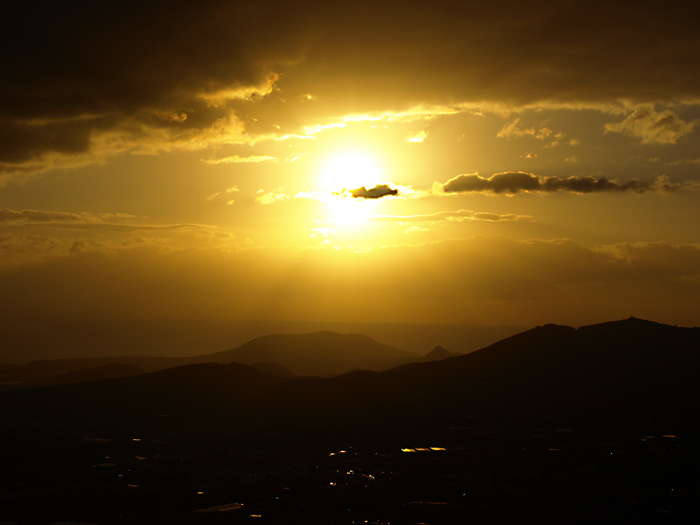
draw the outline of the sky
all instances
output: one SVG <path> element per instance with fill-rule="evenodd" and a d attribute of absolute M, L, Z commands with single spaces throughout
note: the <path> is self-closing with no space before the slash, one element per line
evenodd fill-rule
<path fill-rule="evenodd" d="M 546 1 L 428 2 L 139 1 L 2 2 L 0 10 L 0 311 L 4 317 L 25 320 L 54 316 L 124 319 L 297 321 L 538 325 L 548 323 L 580 325 L 634 316 L 684 326 L 700 325 L 700 39 L 700 6 L 685 2 Z"/>

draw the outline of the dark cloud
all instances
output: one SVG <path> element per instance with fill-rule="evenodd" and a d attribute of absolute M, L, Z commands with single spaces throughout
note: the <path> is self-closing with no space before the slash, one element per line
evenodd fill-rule
<path fill-rule="evenodd" d="M 447 181 L 443 186 L 445 193 L 463 193 L 484 192 L 514 194 L 523 191 L 544 193 L 562 191 L 586 194 L 590 193 L 631 192 L 641 193 L 650 192 L 673 192 L 683 190 L 695 190 L 698 185 L 692 181 L 683 184 L 673 183 L 665 176 L 660 176 L 655 183 L 650 184 L 634 180 L 623 183 L 609 180 L 603 177 L 596 179 L 592 177 L 576 177 L 562 178 L 553 176 L 541 177 L 534 174 L 522 172 L 504 172 L 495 174 L 488 178 L 481 177 L 477 174 L 466 174 L 455 177 Z"/>
<path fill-rule="evenodd" d="M 355 198 L 374 199 L 381 198 L 387 196 L 393 196 L 398 194 L 398 190 L 390 188 L 388 185 L 382 184 L 383 185 L 378 185 L 370 189 L 366 189 L 365 186 L 350 191 L 351 195 Z"/>
<path fill-rule="evenodd" d="M 76 154 L 88 151 L 90 142 L 91 126 L 90 121 L 75 121 L 59 123 L 55 122 L 43 123 L 26 123 L 4 122 L 0 121 L 0 161 L 11 163 L 25 162 L 34 158 L 38 155 L 54 152 L 66 154 Z"/>
<path fill-rule="evenodd" d="M 540 189 L 540 179 L 535 175 L 522 172 L 507 172 L 496 174 L 489 178 L 484 178 L 476 174 L 468 174 L 460 175 L 447 181 L 444 185 L 444 192 L 449 193 L 478 192 L 511 193 L 516 193 L 523 190 L 528 191 L 536 191 Z"/>
<path fill-rule="evenodd" d="M 525 3 L 513 0 L 486 2 L 425 1 L 328 3 L 315 0 L 301 4 L 278 0 L 128 1 L 107 0 L 100 2 L 3 2 L 0 6 L 0 154 L 0 165 L 5 172 L 48 169 L 82 153 L 107 154 L 137 148 L 145 140 L 151 149 L 202 146 L 236 136 L 274 133 L 273 124 L 280 124 L 283 133 L 298 130 L 310 120 L 356 112 L 404 109 L 420 104 L 496 103 L 511 106 L 550 104 L 583 107 L 628 100 L 631 104 L 697 102 L 700 96 L 696 73 L 700 57 L 696 24 L 700 9 L 695 3 L 610 2 L 606 1 Z M 673 142 L 686 131 L 688 123 L 662 111 L 650 125 L 637 126 L 640 115 L 608 129 L 633 133 L 650 142 Z M 314 94 L 312 104 L 303 94 Z"/>

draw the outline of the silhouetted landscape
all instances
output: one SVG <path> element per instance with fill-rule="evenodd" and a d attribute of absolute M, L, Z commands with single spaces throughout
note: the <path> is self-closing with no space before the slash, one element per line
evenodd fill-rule
<path fill-rule="evenodd" d="M 2 367 L 6 387 L 0 394 L 3 483 L 0 521 L 14 523 L 88 522 L 93 523 L 206 523 L 233 522 L 298 523 L 463 523 L 471 520 L 493 523 L 551 523 L 619 520 L 654 523 L 687 523 L 698 512 L 700 452 L 700 329 L 677 327 L 633 318 L 578 328 L 556 325 L 539 326 L 462 356 L 438 346 L 423 356 L 376 342 L 365 335 L 324 332 L 259 337 L 232 350 L 189 358 L 103 358 L 42 361 Z"/>
<path fill-rule="evenodd" d="M 459 1 L 115 0 L 54 2 L 0 1 L 0 525 L 80 525 L 249 523 L 323 525 L 696 523 L 700 514 L 700 327 L 700 278 L 700 2 L 463 0 Z"/>

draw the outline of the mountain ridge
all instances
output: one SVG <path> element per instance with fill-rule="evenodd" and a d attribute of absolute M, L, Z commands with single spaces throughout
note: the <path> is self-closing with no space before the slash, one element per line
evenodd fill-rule
<path fill-rule="evenodd" d="M 11 412 L 21 420 L 52 412 L 40 406 L 60 407 L 59 413 L 69 418 L 73 406 L 86 399 L 116 422 L 130 413 L 142 413 L 142 418 L 155 417 L 158 406 L 166 407 L 186 432 L 193 417 L 202 423 L 204 429 L 243 424 L 251 431 L 256 428 L 275 428 L 274 435 L 286 429 L 321 428 L 329 432 L 391 432 L 393 428 L 420 428 L 427 424 L 434 426 L 473 424 L 472 418 L 493 425 L 554 425 L 566 427 L 630 425 L 643 426 L 647 421 L 688 425 L 700 424 L 700 387 L 696 379 L 700 369 L 700 330 L 620 321 L 595 329 L 581 329 L 551 324 L 534 328 L 468 354 L 425 363 L 412 363 L 380 372 L 358 371 L 331 378 L 302 377 L 294 379 L 274 378 L 246 364 L 191 364 L 130 378 L 42 388 L 30 395 L 31 389 L 2 393 L 7 406 L 14 404 L 21 408 Z M 147 414 L 141 406 L 149 391 L 158 401 Z M 60 406 L 53 400 L 64 396 Z M 101 396 L 110 403 L 97 403 Z"/>

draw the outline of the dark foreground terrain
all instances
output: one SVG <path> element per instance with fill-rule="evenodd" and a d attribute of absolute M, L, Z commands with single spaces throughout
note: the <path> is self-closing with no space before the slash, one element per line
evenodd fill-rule
<path fill-rule="evenodd" d="M 247 365 L 195 364 L 119 379 L 0 392 L 0 461 L 3 466 L 0 522 L 48 524 L 67 521 L 89 523 L 466 523 L 570 523 L 614 520 L 635 523 L 693 523 L 700 509 L 700 331 L 631 319 L 576 329 L 550 325 L 524 332 L 471 354 L 425 363 L 414 363 L 382 372 L 356 372 L 329 379 L 275 377 Z"/>

